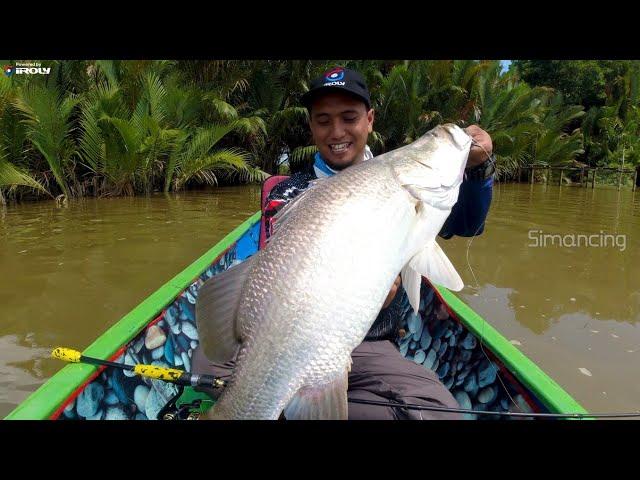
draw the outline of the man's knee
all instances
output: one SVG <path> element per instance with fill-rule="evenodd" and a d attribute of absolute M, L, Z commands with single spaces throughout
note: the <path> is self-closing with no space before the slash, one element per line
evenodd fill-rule
<path fill-rule="evenodd" d="M 375 405 L 355 402 L 354 400 L 360 400 L 382 402 L 388 402 L 389 399 L 366 390 L 349 390 L 348 395 L 348 420 L 398 420 L 395 408 L 387 406 Z"/>
<path fill-rule="evenodd" d="M 388 341 L 365 342 L 354 351 L 352 370 L 349 376 L 349 385 L 350 391 L 364 391 L 391 402 L 405 404 L 413 404 L 424 407 L 436 407 L 459 408 L 459 405 L 449 390 L 442 384 L 436 373 L 403 357 L 392 343 Z M 455 413 L 397 407 L 393 409 L 396 418 L 417 419 L 458 419 L 462 418 L 459 413 Z M 364 405 L 357 410 L 375 407 L 371 405 Z"/>

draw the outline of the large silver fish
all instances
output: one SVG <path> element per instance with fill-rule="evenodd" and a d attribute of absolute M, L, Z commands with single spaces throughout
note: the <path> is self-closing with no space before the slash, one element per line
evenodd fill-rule
<path fill-rule="evenodd" d="M 212 278 L 201 287 L 196 307 L 196 317 L 204 354 L 213 361 L 226 362 L 240 348 L 232 380 L 212 410 L 211 419 L 277 419 L 283 411 L 286 419 L 347 419 L 347 377 L 353 349 L 361 343 L 377 316 L 399 271 L 414 311 L 418 309 L 421 276 L 456 291 L 463 287 L 463 282 L 435 239 L 457 200 L 472 139 L 460 128 L 450 123 L 433 129 L 411 144 L 348 168 L 336 175 L 319 181 L 285 207 L 276 217 L 276 230 L 265 248 L 244 262 Z"/>

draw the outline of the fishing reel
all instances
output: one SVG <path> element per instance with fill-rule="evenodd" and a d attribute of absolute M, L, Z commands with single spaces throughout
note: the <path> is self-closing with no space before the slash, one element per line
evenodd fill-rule
<path fill-rule="evenodd" d="M 200 406 L 196 404 L 192 404 L 187 406 L 182 407 L 175 411 L 168 411 L 164 413 L 161 419 L 164 420 L 198 420 L 201 414 L 199 411 L 195 411 L 192 409 L 196 409 Z"/>
<path fill-rule="evenodd" d="M 177 420 L 197 420 L 207 411 L 213 406 L 214 402 L 206 393 L 196 391 L 190 387 L 184 387 L 180 386 L 177 393 L 160 411 L 157 417 L 158 420 L 172 421 Z"/>

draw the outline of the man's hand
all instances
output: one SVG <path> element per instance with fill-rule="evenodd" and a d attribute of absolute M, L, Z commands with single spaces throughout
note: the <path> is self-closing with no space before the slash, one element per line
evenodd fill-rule
<path fill-rule="evenodd" d="M 472 125 L 464 129 L 466 133 L 470 135 L 474 141 L 469 154 L 466 168 L 471 168 L 479 165 L 485 162 L 490 157 L 486 154 L 492 154 L 493 147 L 491 138 L 487 132 L 483 130 L 477 125 Z M 476 143 L 480 145 L 480 146 L 474 144 Z"/>
<path fill-rule="evenodd" d="M 390 305 L 394 298 L 400 285 L 401 285 L 401 277 L 399 274 L 398 276 L 395 280 L 393 285 L 382 307 L 382 308 L 386 308 Z"/>

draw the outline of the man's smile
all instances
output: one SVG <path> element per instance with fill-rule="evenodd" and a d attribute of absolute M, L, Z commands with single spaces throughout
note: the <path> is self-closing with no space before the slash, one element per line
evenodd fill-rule
<path fill-rule="evenodd" d="M 343 142 L 345 143 L 332 144 L 328 145 L 332 153 L 341 153 L 346 151 L 353 144 L 350 142 Z"/>

